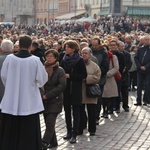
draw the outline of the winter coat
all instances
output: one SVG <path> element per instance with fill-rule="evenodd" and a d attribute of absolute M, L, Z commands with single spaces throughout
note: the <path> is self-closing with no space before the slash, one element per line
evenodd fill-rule
<path fill-rule="evenodd" d="M 82 101 L 82 83 L 83 79 L 86 79 L 87 75 L 86 67 L 84 62 L 82 58 L 73 66 L 73 68 L 69 71 L 65 70 L 66 74 L 69 74 L 70 76 L 70 78 L 67 78 L 67 84 L 66 88 L 64 92 L 64 105 L 81 105 Z M 62 64 L 61 64 L 64 69 L 63 61 L 62 60 Z"/>
<path fill-rule="evenodd" d="M 41 62 L 44 64 L 45 60 L 42 50 L 39 48 L 35 49 L 32 53 L 34 55 L 40 58 Z"/>
<path fill-rule="evenodd" d="M 125 60 L 125 72 L 123 72 L 122 77 L 122 86 L 129 86 L 129 71 L 132 65 L 131 57 L 130 53 L 124 50 L 123 53 Z"/>
<path fill-rule="evenodd" d="M 87 75 L 86 81 L 83 81 L 82 88 L 82 94 L 83 96 L 82 103 L 87 104 L 97 104 L 97 99 L 99 98 L 90 98 L 86 96 L 86 84 L 95 84 L 99 83 L 101 75 L 101 71 L 98 65 L 91 60 L 90 59 L 86 65 Z"/>
<path fill-rule="evenodd" d="M 113 54 L 113 57 L 111 61 L 110 59 L 109 72 L 108 70 L 107 74 L 106 85 L 105 83 L 104 88 L 102 96 L 104 98 L 108 98 L 117 97 L 118 95 L 118 90 L 116 81 L 114 77 L 114 76 L 117 72 L 119 69 L 119 64 L 118 59 L 115 54 L 114 56 Z M 113 60 L 113 65 L 112 63 Z"/>
<path fill-rule="evenodd" d="M 98 59 L 98 64 L 101 70 L 101 74 L 102 72 L 101 77 L 99 84 L 101 85 L 104 85 L 106 81 L 106 76 L 107 72 L 109 69 L 109 60 L 106 52 L 105 52 L 103 47 L 100 47 L 102 48 L 98 51 L 93 51 L 93 55 Z"/>
<path fill-rule="evenodd" d="M 150 46 L 142 46 L 144 47 L 140 47 L 137 51 L 137 52 L 135 56 L 135 62 L 137 67 L 137 71 L 140 73 L 142 73 L 149 74 L 150 72 Z M 142 71 L 140 68 L 141 66 L 145 66 L 146 70 L 147 71 Z"/>
<path fill-rule="evenodd" d="M 47 98 L 47 100 L 43 100 L 44 105 L 45 109 L 44 113 L 60 113 L 62 111 L 63 99 L 63 91 L 65 90 L 66 84 L 66 79 L 64 69 L 60 67 L 59 67 L 55 69 L 54 68 L 53 73 L 51 77 L 48 82 L 44 85 L 45 94 Z"/>

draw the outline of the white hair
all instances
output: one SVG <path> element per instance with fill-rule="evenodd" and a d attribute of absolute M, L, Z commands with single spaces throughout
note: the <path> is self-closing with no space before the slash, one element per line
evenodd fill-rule
<path fill-rule="evenodd" d="M 6 40 L 6 39 L 2 41 L 1 46 L 2 51 L 7 52 L 11 52 L 13 48 L 13 42 L 10 40 Z"/>
<path fill-rule="evenodd" d="M 90 57 L 92 55 L 92 51 L 91 48 L 87 47 L 84 47 L 81 52 L 86 51 L 90 54 Z"/>

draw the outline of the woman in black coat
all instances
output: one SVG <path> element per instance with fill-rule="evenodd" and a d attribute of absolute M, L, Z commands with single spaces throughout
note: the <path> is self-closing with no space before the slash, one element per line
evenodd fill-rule
<path fill-rule="evenodd" d="M 63 68 L 59 67 L 58 58 L 58 52 L 55 50 L 52 49 L 45 52 L 46 61 L 45 64 L 45 68 L 48 74 L 48 81 L 44 86 L 44 90 L 43 101 L 45 109 L 43 113 L 46 126 L 46 129 L 42 140 L 42 144 L 43 150 L 47 150 L 48 146 L 50 148 L 55 147 L 58 145 L 56 136 L 55 129 L 56 119 L 58 115 L 62 110 L 63 96 L 63 92 L 65 89 L 66 84 L 66 80 L 65 73 Z"/>
<path fill-rule="evenodd" d="M 67 135 L 63 138 L 66 139 L 70 139 L 70 143 L 76 143 L 76 136 L 79 129 L 80 111 L 80 106 L 82 102 L 82 82 L 87 76 L 86 68 L 85 64 L 83 60 L 80 56 L 78 50 L 79 52 L 79 46 L 76 41 L 72 40 L 69 40 L 64 43 L 65 54 L 62 60 L 62 62 L 61 64 L 65 71 L 67 80 L 67 84 L 66 89 L 64 92 L 64 106 L 66 123 L 67 131 Z M 70 113 L 73 112 L 73 114 Z M 73 124 L 72 122 L 73 119 Z"/>

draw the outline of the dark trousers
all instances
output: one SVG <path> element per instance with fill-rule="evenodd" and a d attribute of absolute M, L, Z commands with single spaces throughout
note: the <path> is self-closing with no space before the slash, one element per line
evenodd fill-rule
<path fill-rule="evenodd" d="M 106 114 L 108 114 L 108 111 L 113 112 L 113 108 L 115 101 L 115 97 L 111 97 L 113 98 L 103 98 L 102 104 L 103 106 L 103 115 Z"/>
<path fill-rule="evenodd" d="M 82 104 L 80 107 L 80 131 L 82 132 L 85 127 L 87 123 L 87 122 L 85 122 L 87 118 L 88 122 L 88 130 L 90 132 L 94 132 L 95 134 L 96 130 L 96 120 L 95 116 L 96 110 L 95 112 L 96 108 L 96 104 L 86 104 L 87 111 L 88 117 L 87 117 L 85 109 L 85 104 Z"/>
<path fill-rule="evenodd" d="M 58 115 L 57 113 L 44 113 L 43 116 L 44 114 L 44 119 L 46 127 L 44 135 L 42 141 L 46 142 L 46 143 L 54 145 L 52 144 L 58 144 L 57 141 L 55 129 L 56 119 Z"/>
<path fill-rule="evenodd" d="M 98 97 L 98 99 L 96 107 L 96 120 L 99 120 L 101 118 L 99 116 L 100 114 L 102 102 L 102 94 Z M 103 94 L 103 91 L 104 85 L 100 85 L 101 91 Z"/>
<path fill-rule="evenodd" d="M 76 136 L 79 129 L 80 119 L 80 105 L 70 105 L 72 106 L 68 105 L 64 105 L 65 117 L 66 124 L 67 130 L 67 132 L 72 132 L 74 136 Z M 73 119 L 73 124 L 72 122 Z"/>
<path fill-rule="evenodd" d="M 137 103 L 141 103 L 142 102 L 141 97 L 142 99 L 142 91 L 144 83 L 145 85 L 143 98 L 143 102 L 148 103 L 150 103 L 150 74 L 149 73 L 147 74 L 141 73 L 137 73 Z"/>
<path fill-rule="evenodd" d="M 134 72 L 129 72 L 130 74 L 130 83 L 129 87 L 133 89 L 133 87 L 134 89 L 137 84 L 137 71 L 132 71 Z"/>
<path fill-rule="evenodd" d="M 118 110 L 120 110 L 120 103 L 122 98 L 121 89 L 122 84 L 122 80 L 118 81 L 117 81 L 118 95 L 118 97 L 116 97 L 115 105 L 115 109 Z"/>
<path fill-rule="evenodd" d="M 122 99 L 122 103 L 123 105 L 122 106 L 124 109 L 129 108 L 128 103 L 128 97 L 129 93 L 128 90 L 128 86 L 122 86 L 121 89 Z"/>
<path fill-rule="evenodd" d="M 1 124 L 2 116 L 1 109 L 0 112 L 0 126 Z"/>

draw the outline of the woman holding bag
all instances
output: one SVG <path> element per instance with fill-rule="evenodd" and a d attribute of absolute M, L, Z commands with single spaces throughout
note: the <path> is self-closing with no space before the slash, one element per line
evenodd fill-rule
<path fill-rule="evenodd" d="M 82 134 L 83 133 L 83 129 L 86 127 L 87 121 L 87 117 L 88 119 L 88 130 L 90 134 L 90 136 L 94 136 L 96 131 L 96 106 L 98 98 L 99 97 L 92 98 L 87 96 L 86 93 L 86 84 L 95 84 L 99 83 L 101 75 L 101 71 L 98 65 L 91 60 L 92 51 L 91 50 L 89 47 L 86 47 L 82 49 L 81 53 L 84 61 L 86 65 L 87 75 L 87 76 L 86 80 L 83 81 L 82 88 L 82 96 L 83 94 L 82 104 L 80 108 L 80 129 L 78 134 Z M 88 118 L 85 111 L 85 110 L 85 104 L 87 108 Z"/>

